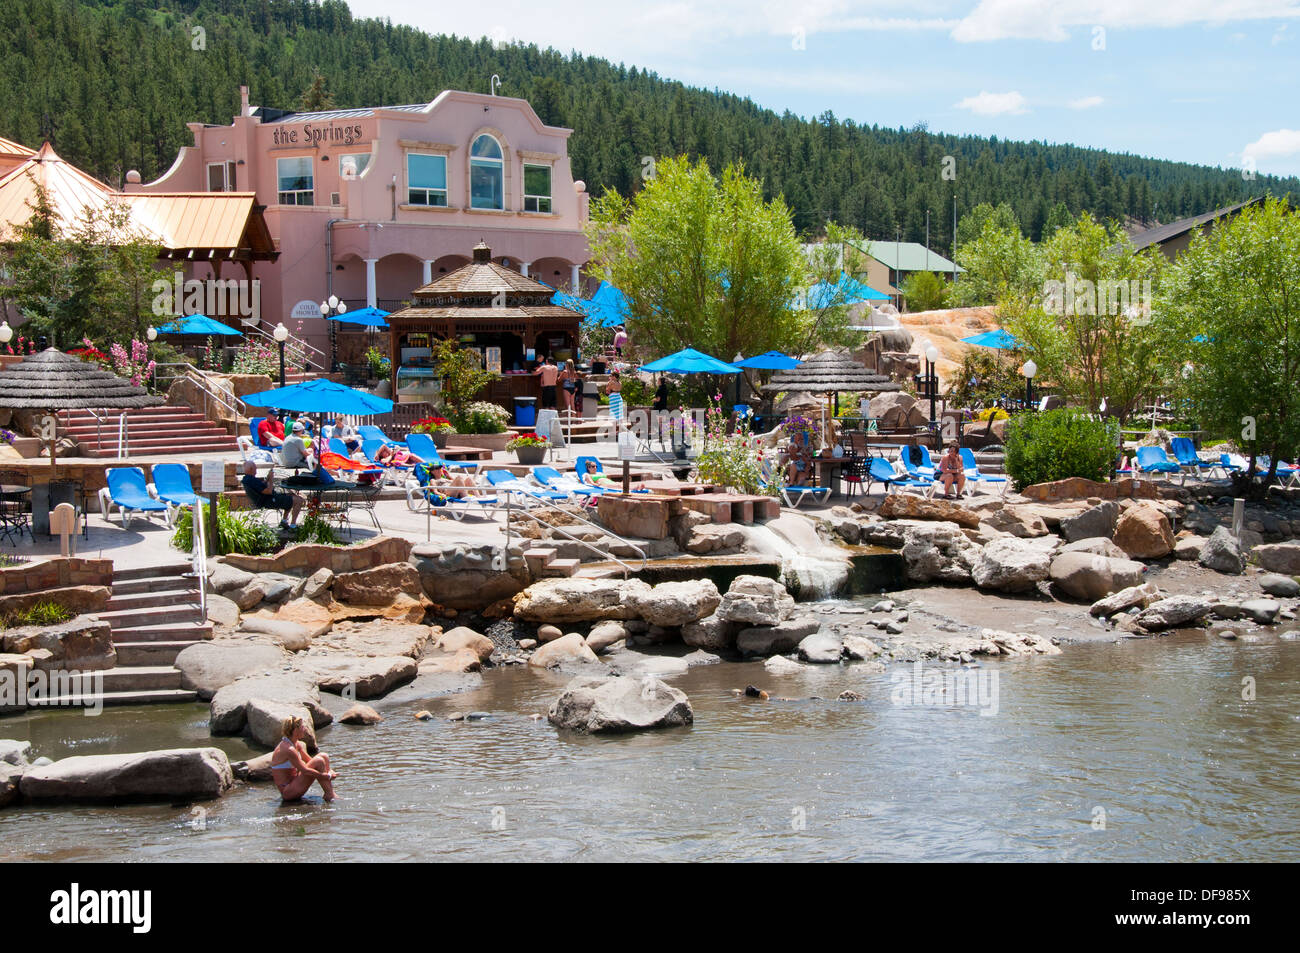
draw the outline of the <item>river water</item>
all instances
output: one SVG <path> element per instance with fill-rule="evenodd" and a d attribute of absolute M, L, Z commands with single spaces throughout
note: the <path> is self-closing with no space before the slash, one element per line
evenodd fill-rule
<path fill-rule="evenodd" d="M 573 737 L 529 716 L 544 712 L 568 678 L 518 667 L 486 673 L 481 689 L 455 696 L 378 705 L 386 720 L 379 727 L 330 726 L 319 737 L 340 772 L 340 802 L 281 806 L 271 785 L 238 786 L 222 800 L 192 805 L 18 807 L 0 811 L 0 859 L 152 861 L 583 860 L 1293 861 L 1300 857 L 1300 633 L 1267 632 L 1231 643 L 1197 630 L 1161 638 L 1068 645 L 1059 656 L 987 662 L 974 674 L 997 677 L 997 714 L 968 705 L 909 703 L 898 679 L 916 673 L 909 664 L 875 675 L 861 666 L 827 666 L 800 675 L 773 677 L 758 663 L 704 665 L 672 679 L 693 701 L 694 727 L 618 737 Z M 240 739 L 208 739 L 206 704 L 112 709 L 98 719 L 63 710 L 0 720 L 0 736 L 30 738 L 37 755 L 52 756 L 215 744 L 237 759 L 253 753 Z M 750 682 L 799 701 L 737 699 L 730 691 Z M 444 716 L 469 710 L 492 713 L 484 721 L 450 722 Z M 845 688 L 864 694 L 864 702 L 836 701 Z M 412 718 L 423 707 L 440 717 L 425 723 Z M 1245 678 L 1254 679 L 1254 700 L 1242 699 Z"/>

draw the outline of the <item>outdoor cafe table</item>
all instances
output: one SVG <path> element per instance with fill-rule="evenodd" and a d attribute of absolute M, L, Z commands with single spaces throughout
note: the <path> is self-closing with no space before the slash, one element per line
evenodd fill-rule
<path fill-rule="evenodd" d="M 16 531 L 20 538 L 24 527 L 30 534 L 30 525 L 24 513 L 19 512 L 11 517 L 9 507 L 0 507 L 0 538 L 10 538 L 16 547 L 16 542 L 12 540 L 12 534 Z M 21 503 L 23 498 L 30 495 L 31 487 L 24 485 L 5 484 L 0 486 L 0 500 L 7 502 L 17 502 Z"/>

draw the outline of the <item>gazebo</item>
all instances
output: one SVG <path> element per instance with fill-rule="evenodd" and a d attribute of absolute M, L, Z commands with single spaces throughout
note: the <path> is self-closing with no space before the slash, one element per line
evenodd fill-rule
<path fill-rule="evenodd" d="M 799 391 L 822 394 L 835 394 L 851 392 L 865 392 L 876 393 L 901 390 L 901 386 L 888 377 L 858 363 L 848 353 L 826 350 L 805 361 L 798 367 L 775 373 L 769 383 L 762 387 L 763 392 L 770 394 Z"/>
<path fill-rule="evenodd" d="M 164 400 L 100 367 L 53 348 L 48 348 L 0 371 L 0 409 L 54 412 L 62 410 L 123 410 L 161 405 Z M 33 485 L 33 529 L 44 532 L 50 507 L 49 489 L 40 494 Z M 49 423 L 42 425 L 41 437 L 49 442 L 50 460 L 47 482 L 52 483 L 56 468 L 57 417 L 51 417 Z M 31 470 L 34 479 L 38 471 Z"/>

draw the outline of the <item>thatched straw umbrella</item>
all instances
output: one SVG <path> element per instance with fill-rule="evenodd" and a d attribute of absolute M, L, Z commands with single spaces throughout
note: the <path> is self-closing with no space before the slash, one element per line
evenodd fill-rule
<path fill-rule="evenodd" d="M 0 409 L 40 411 L 131 409 L 154 406 L 164 403 L 162 398 L 148 394 L 145 390 L 97 366 L 54 348 L 50 348 L 0 371 Z M 55 428 L 49 431 L 51 470 L 52 475 L 56 464 Z"/>
<path fill-rule="evenodd" d="M 863 392 L 876 393 L 901 390 L 901 385 L 857 362 L 847 353 L 827 350 L 804 361 L 799 367 L 777 372 L 761 390 L 768 393 L 799 391 L 817 394 L 833 394 L 838 401 L 838 393 Z"/>

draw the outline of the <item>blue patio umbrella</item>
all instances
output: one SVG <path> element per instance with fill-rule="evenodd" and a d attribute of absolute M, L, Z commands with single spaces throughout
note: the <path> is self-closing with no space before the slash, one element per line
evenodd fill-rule
<path fill-rule="evenodd" d="M 648 372 L 686 374 L 700 373 L 723 374 L 735 374 L 740 373 L 738 368 L 692 348 L 686 348 L 644 365 L 640 369 Z"/>
<path fill-rule="evenodd" d="M 557 289 L 550 300 L 552 305 L 568 308 L 581 314 L 586 318 L 589 314 L 591 303 L 589 299 L 584 299 L 579 296 Z"/>
<path fill-rule="evenodd" d="M 157 327 L 158 334 L 210 335 L 241 336 L 243 332 L 201 314 L 196 314 L 181 317 Z"/>
<path fill-rule="evenodd" d="M 891 297 L 842 272 L 839 278 L 834 284 L 823 281 L 811 287 L 808 291 L 806 308 L 816 310 L 836 304 L 849 305 L 874 301 L 886 301 Z"/>
<path fill-rule="evenodd" d="M 364 416 L 391 412 L 394 401 L 351 388 L 324 378 L 317 378 L 300 383 L 246 395 L 242 398 L 245 404 L 254 407 L 269 407 L 303 413 L 320 413 Z"/>
<path fill-rule="evenodd" d="M 1004 329 L 998 329 L 993 331 L 985 332 L 960 339 L 962 343 L 966 343 L 989 348 L 1008 350 L 1023 348 L 1028 345 Z"/>
<path fill-rule="evenodd" d="M 374 307 L 367 307 L 354 311 L 350 311 L 339 314 L 329 314 L 327 319 L 340 322 L 358 324 L 370 327 L 389 327 L 385 319 L 390 313 Z"/>
<path fill-rule="evenodd" d="M 606 281 L 602 281 L 596 292 L 592 295 L 587 311 L 590 318 L 598 321 L 603 327 L 613 327 L 627 322 L 630 316 L 626 295 L 619 289 Z"/>
<path fill-rule="evenodd" d="M 778 351 L 773 350 L 756 356 L 733 362 L 732 366 L 738 368 L 746 368 L 768 370 L 788 370 L 799 366 L 804 362 Z"/>

